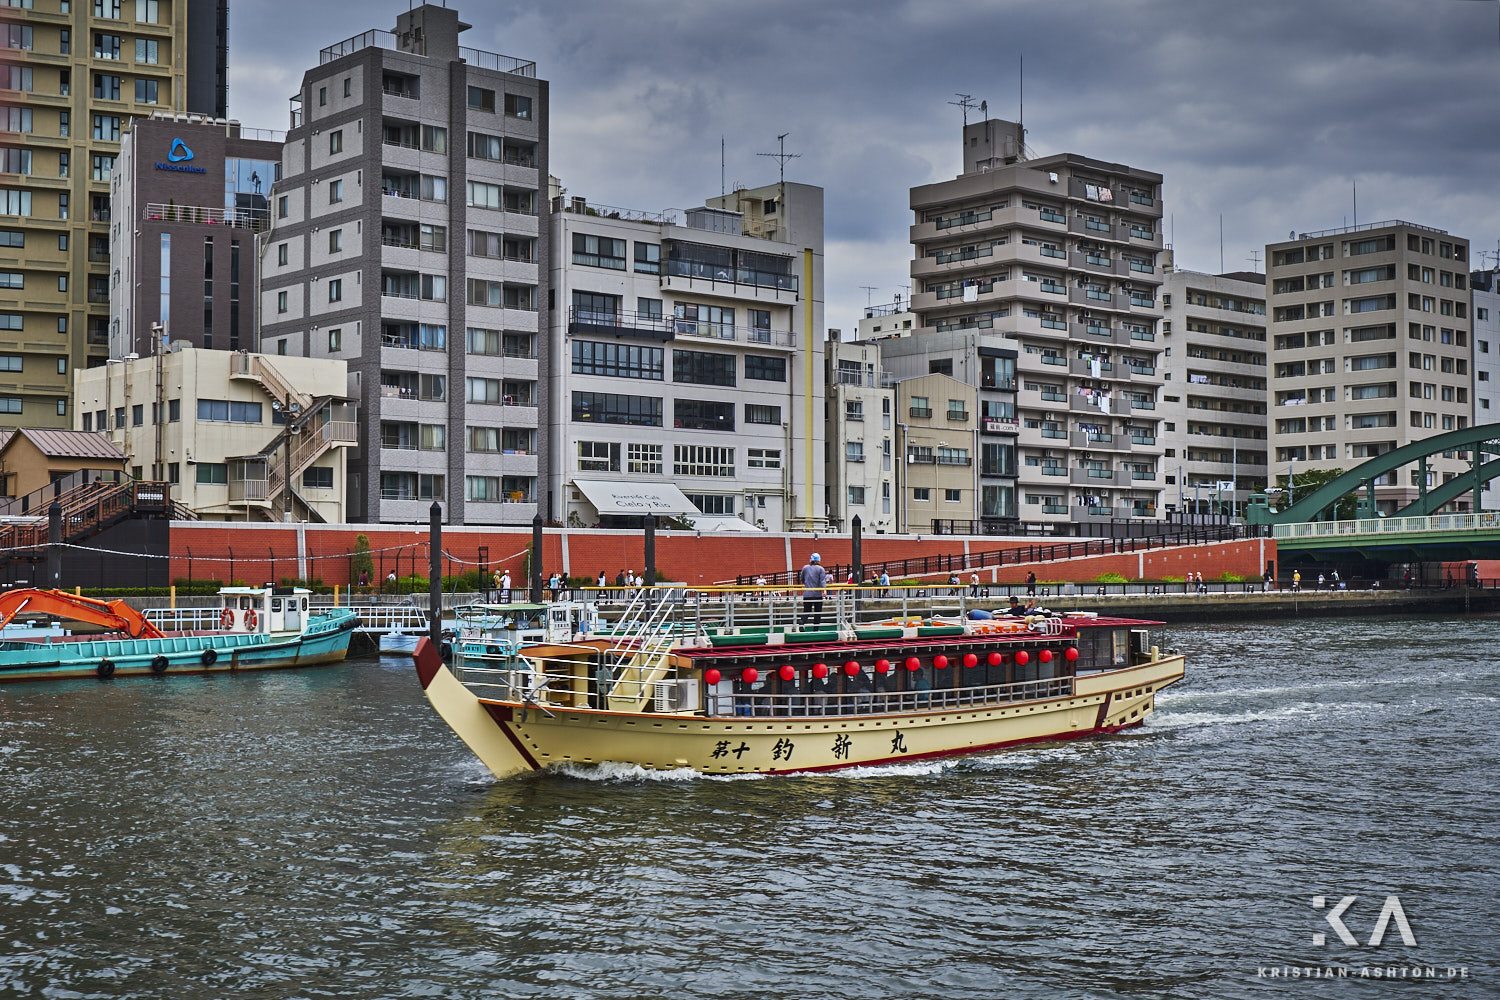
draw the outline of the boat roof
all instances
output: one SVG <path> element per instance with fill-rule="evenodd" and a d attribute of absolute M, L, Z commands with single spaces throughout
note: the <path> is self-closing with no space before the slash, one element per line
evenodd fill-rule
<path fill-rule="evenodd" d="M 532 612 L 546 610 L 550 605 L 533 603 L 506 603 L 502 604 L 476 604 L 466 605 L 462 610 L 480 610 L 488 612 L 503 612 L 526 611 Z"/>
<path fill-rule="evenodd" d="M 299 595 L 310 594 L 311 590 L 307 588 L 293 587 L 289 588 L 267 585 L 260 587 L 237 586 L 223 587 L 217 592 L 221 595 L 238 596 L 244 595 L 263 596 L 269 593 L 278 596 L 295 594 Z"/>

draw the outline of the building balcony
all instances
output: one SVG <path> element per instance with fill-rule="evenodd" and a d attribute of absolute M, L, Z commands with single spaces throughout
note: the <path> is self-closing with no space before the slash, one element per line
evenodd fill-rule
<path fill-rule="evenodd" d="M 762 271 L 745 268 L 723 267 L 699 262 L 670 259 L 662 262 L 661 286 L 666 288 L 761 298 L 768 298 L 773 301 L 795 301 L 799 291 L 799 280 L 796 275 Z"/>
<path fill-rule="evenodd" d="M 1069 261 L 1072 268 L 1076 270 L 1102 275 L 1118 276 L 1126 273 L 1124 259 L 1118 256 L 1114 255 L 1102 260 L 1097 255 L 1075 252 L 1070 252 Z"/>
<path fill-rule="evenodd" d="M 1116 472 L 1112 469 L 1090 468 L 1070 468 L 1069 482 L 1074 486 L 1107 486 L 1116 483 Z"/>
<path fill-rule="evenodd" d="M 1120 434 L 1112 433 L 1093 435 L 1078 431 L 1070 433 L 1069 443 L 1072 448 L 1093 451 L 1120 452 L 1129 452 L 1131 448 L 1129 439 Z"/>

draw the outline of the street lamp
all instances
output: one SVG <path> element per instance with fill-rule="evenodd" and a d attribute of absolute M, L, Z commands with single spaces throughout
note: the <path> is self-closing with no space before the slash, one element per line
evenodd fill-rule
<path fill-rule="evenodd" d="M 284 447 L 283 522 L 292 522 L 291 485 L 292 464 L 291 459 L 293 435 L 300 433 L 303 421 L 298 418 L 303 406 L 288 395 L 285 401 L 272 400 L 272 410 L 282 414 L 286 425 Z"/>

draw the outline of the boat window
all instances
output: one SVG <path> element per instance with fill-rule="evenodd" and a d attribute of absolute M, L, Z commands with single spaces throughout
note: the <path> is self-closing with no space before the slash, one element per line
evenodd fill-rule
<path fill-rule="evenodd" d="M 282 600 L 279 598 L 273 598 L 271 602 L 271 611 L 274 613 L 280 613 L 282 610 Z"/>

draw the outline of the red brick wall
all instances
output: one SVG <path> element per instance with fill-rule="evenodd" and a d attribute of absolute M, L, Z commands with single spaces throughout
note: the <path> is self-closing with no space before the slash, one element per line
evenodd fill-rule
<path fill-rule="evenodd" d="M 297 576 L 320 579 L 326 584 L 349 584 L 350 554 L 360 533 L 368 537 L 377 580 L 393 569 L 399 576 L 426 575 L 429 564 L 426 527 L 300 525 L 305 541 L 306 573 L 299 572 L 297 526 L 178 521 L 172 526 L 172 579 L 189 576 L 199 579 L 229 580 L 233 555 L 233 578 L 252 583 Z M 1132 579 L 1157 579 L 1201 571 L 1207 580 L 1227 572 L 1259 578 L 1266 560 L 1275 560 L 1275 542 L 1268 539 L 1188 546 L 1119 555 L 1083 557 L 1026 567 L 989 567 L 978 571 L 984 580 L 1019 581 L 1034 567 L 1039 579 L 1089 581 L 1108 571 Z M 787 535 L 698 535 L 693 532 L 659 532 L 656 541 L 658 566 L 667 578 L 701 585 L 752 574 L 788 570 Z M 544 568 L 548 573 L 563 566 L 563 539 L 566 534 L 569 574 L 594 578 L 602 569 L 611 581 L 621 569 L 644 570 L 643 536 L 635 532 L 547 528 L 544 534 Z M 444 574 L 478 568 L 484 547 L 489 568 L 508 568 L 518 584 L 531 531 L 446 526 L 443 534 Z M 865 564 L 924 556 L 985 552 L 1018 544 L 994 539 L 865 537 L 862 548 Z M 800 567 L 815 550 L 828 565 L 851 561 L 848 536 L 790 536 L 790 569 Z"/>

